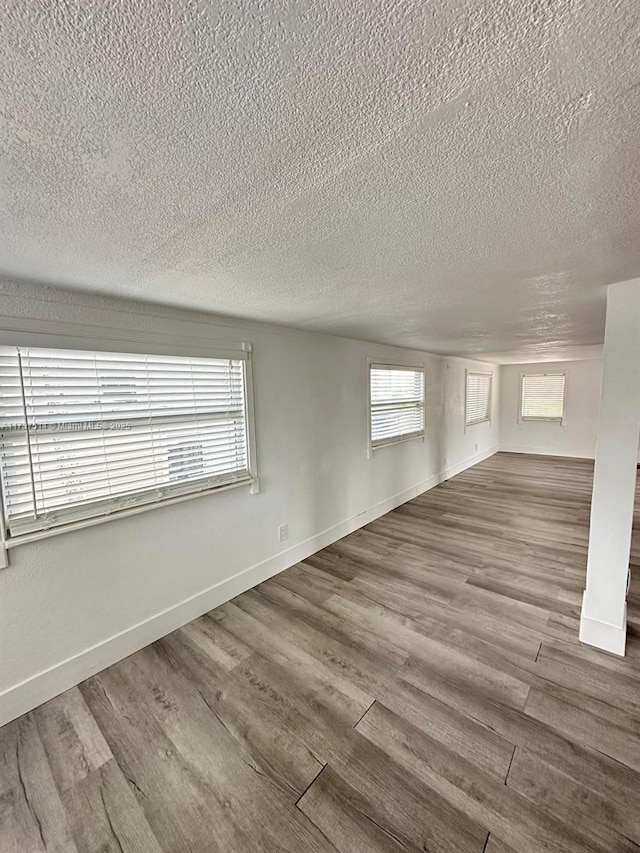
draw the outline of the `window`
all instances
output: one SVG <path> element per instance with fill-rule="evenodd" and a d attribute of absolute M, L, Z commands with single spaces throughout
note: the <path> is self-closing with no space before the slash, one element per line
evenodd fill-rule
<path fill-rule="evenodd" d="M 215 358 L 15 347 L 0 347 L 0 456 L 3 506 L 9 538 L 188 494 L 252 480 L 248 440 L 247 353 L 238 351 L 233 357 Z"/>
<path fill-rule="evenodd" d="M 565 373 L 555 373 L 553 374 L 522 374 L 521 379 L 520 410 L 520 421 L 549 421 L 561 423 L 563 418 L 565 386 Z"/>
<path fill-rule="evenodd" d="M 403 440 L 423 436 L 425 427 L 424 404 L 424 368 L 394 365 L 370 364 L 370 447 L 373 448 Z"/>
<path fill-rule="evenodd" d="M 466 371 L 465 409 L 465 419 L 466 427 L 491 420 L 491 405 L 492 373 L 477 373 Z"/>

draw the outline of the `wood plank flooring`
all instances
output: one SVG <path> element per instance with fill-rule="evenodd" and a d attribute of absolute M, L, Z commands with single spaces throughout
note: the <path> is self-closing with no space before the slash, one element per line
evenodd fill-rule
<path fill-rule="evenodd" d="M 609 656 L 578 644 L 578 620 L 585 573 L 592 466 L 591 462 L 500 453 L 40 707 L 0 730 L 0 852 L 5 853 L 212 853 L 280 853 L 402 853 L 507 853 L 640 851 L 640 515 L 637 509 L 632 556 L 635 573 L 629 597 L 629 646 L 625 660 Z"/>

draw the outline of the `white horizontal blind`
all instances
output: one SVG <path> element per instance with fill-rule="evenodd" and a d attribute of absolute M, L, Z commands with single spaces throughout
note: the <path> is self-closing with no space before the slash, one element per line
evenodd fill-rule
<path fill-rule="evenodd" d="M 0 456 L 5 517 L 10 536 L 36 531 L 142 504 L 249 479 L 245 393 L 244 357 L 211 359 L 127 353 L 0 347 Z"/>
<path fill-rule="evenodd" d="M 466 418 L 466 425 L 468 426 L 490 420 L 491 389 L 492 377 L 491 373 L 479 373 L 467 372 L 466 377 L 466 398 L 465 402 Z"/>
<path fill-rule="evenodd" d="M 556 373 L 554 374 L 528 374 L 522 376 L 521 397 L 521 420 L 542 420 L 561 421 L 563 417 L 565 384 L 565 373 Z"/>
<path fill-rule="evenodd" d="M 402 439 L 416 437 L 424 434 L 425 421 L 424 416 L 424 370 L 421 368 L 373 364 L 370 368 L 370 435 L 372 448 Z"/>

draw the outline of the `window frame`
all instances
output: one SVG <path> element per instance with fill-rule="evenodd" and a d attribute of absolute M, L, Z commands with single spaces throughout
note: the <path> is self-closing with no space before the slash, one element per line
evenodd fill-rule
<path fill-rule="evenodd" d="M 368 356 L 367 363 L 367 457 L 372 458 L 375 450 L 415 440 L 420 440 L 424 442 L 426 434 L 426 372 L 424 362 L 381 361 Z M 372 415 L 373 409 L 371 399 L 371 369 L 405 370 L 422 373 L 422 411 L 423 415 L 421 432 L 398 436 L 374 443 L 372 439 Z"/>
<path fill-rule="evenodd" d="M 560 426 L 564 426 L 566 409 L 567 389 L 567 375 L 566 371 L 559 371 L 534 372 L 528 372 L 524 371 L 520 373 L 518 403 L 518 424 L 533 423 L 543 423 L 556 424 Z M 524 379 L 529 376 L 560 376 L 564 377 L 563 387 L 562 408 L 562 414 L 560 418 L 550 417 L 528 417 L 522 415 L 524 394 Z"/>
<path fill-rule="evenodd" d="M 494 375 L 492 371 L 482 371 L 465 369 L 464 405 L 465 432 L 471 427 L 484 423 L 491 423 L 492 419 L 493 391 L 493 377 Z M 467 417 L 468 407 L 468 376 L 489 376 L 489 390 L 487 410 L 487 417 L 469 422 Z"/>
<path fill-rule="evenodd" d="M 215 343 L 201 336 L 185 337 L 128 331 L 121 332 L 117 329 L 99 330 L 79 324 L 50 321 L 25 321 L 2 317 L 0 329 L 0 346 L 15 346 L 102 352 L 127 353 L 218 359 L 238 359 L 243 361 L 245 420 L 248 476 L 239 480 L 168 496 L 160 500 L 142 503 L 48 528 L 14 535 L 9 534 L 3 495 L 0 488 L 0 552 L 31 542 L 85 528 L 189 500 L 249 485 L 251 494 L 257 494 L 260 490 L 257 465 L 252 346 L 249 341 L 221 340 Z"/>

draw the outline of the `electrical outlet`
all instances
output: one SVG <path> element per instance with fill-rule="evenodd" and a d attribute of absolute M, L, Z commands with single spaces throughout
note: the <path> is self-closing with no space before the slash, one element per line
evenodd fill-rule
<path fill-rule="evenodd" d="M 279 538 L 279 542 L 283 542 L 288 539 L 288 524 L 283 524 L 278 527 Z"/>

